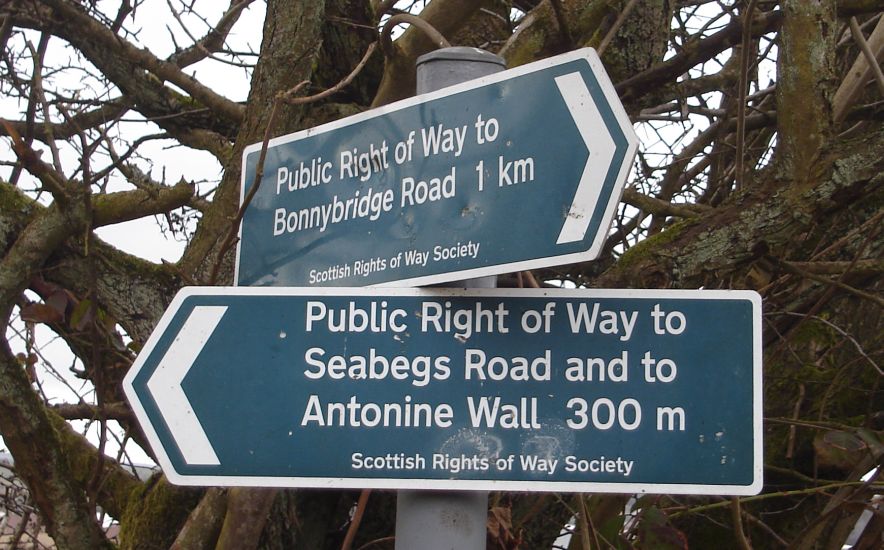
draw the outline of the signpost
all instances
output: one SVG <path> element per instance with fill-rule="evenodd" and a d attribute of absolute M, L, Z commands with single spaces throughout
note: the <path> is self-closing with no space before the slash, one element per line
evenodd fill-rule
<path fill-rule="evenodd" d="M 424 548 L 428 537 L 444 547 L 482 547 L 485 529 L 462 535 L 459 523 L 484 525 L 487 490 L 749 495 L 762 489 L 761 302 L 757 292 L 733 291 L 411 288 L 367 289 L 363 287 L 443 284 L 486 286 L 496 274 L 596 259 L 606 238 L 638 141 L 594 50 L 585 49 L 449 87 L 269 142 L 264 174 L 241 223 L 234 288 L 185 288 L 177 295 L 124 380 L 124 390 L 168 479 L 186 485 L 399 489 L 396 547 Z M 418 71 L 434 84 L 495 70 L 502 60 L 484 52 L 456 48 L 430 54 L 449 69 Z M 244 151 L 242 195 L 250 194 L 261 145 Z M 485 67 L 458 65 L 467 58 Z"/>
<path fill-rule="evenodd" d="M 124 380 L 124 390 L 168 478 L 176 484 L 205 485 L 478 490 L 640 492 L 738 495 L 758 493 L 761 485 L 761 380 L 760 297 L 749 291 L 422 289 L 294 289 L 191 287 L 180 291 Z"/>
<path fill-rule="evenodd" d="M 236 262 L 236 282 L 242 286 L 307 286 L 426 285 L 589 260 L 597 257 L 616 209 L 638 141 L 594 50 L 584 49 L 439 90 L 315 128 L 270 141 L 262 181 L 243 218 Z M 243 196 L 250 191 L 261 144 L 247 148 L 243 156 Z"/>

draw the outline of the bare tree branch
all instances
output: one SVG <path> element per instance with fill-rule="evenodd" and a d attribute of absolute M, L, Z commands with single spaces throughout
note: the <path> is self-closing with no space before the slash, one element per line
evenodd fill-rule
<path fill-rule="evenodd" d="M 244 10 L 252 4 L 255 0 L 231 0 L 229 7 L 214 26 L 201 39 L 195 40 L 193 45 L 170 56 L 167 61 L 181 67 L 189 66 L 221 50 L 228 35 Z M 186 26 L 182 23 L 182 28 L 187 32 Z"/>

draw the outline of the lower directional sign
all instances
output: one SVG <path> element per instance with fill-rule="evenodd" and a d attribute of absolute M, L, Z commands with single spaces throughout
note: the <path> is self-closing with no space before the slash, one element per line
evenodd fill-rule
<path fill-rule="evenodd" d="M 616 291 L 554 290 L 203 288 L 184 288 L 172 303 L 124 381 L 125 392 L 170 482 L 189 485 L 637 492 L 744 495 L 757 493 L 762 485 L 760 297 L 750 291 Z"/>

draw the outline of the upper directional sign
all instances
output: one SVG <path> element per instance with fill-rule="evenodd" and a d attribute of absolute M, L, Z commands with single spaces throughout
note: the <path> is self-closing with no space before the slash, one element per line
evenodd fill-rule
<path fill-rule="evenodd" d="M 238 286 L 360 286 L 402 283 L 421 285 L 588 260 L 597 257 L 615 212 L 637 145 L 636 135 L 594 50 L 584 49 L 420 96 L 271 141 L 267 150 L 263 179 L 247 210 L 241 227 L 236 279 Z M 248 146 L 243 157 L 243 197 L 252 188 L 262 145 Z"/>
<path fill-rule="evenodd" d="M 124 390 L 166 475 L 174 484 L 333 487 L 747 494 L 760 491 L 762 466 L 760 297 L 748 291 L 610 291 L 518 289 L 192 288 L 182 290 L 168 309 L 124 380 Z"/>

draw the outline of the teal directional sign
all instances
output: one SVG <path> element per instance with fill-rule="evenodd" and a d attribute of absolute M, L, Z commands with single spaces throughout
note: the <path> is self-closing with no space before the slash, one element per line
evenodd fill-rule
<path fill-rule="evenodd" d="M 236 268 L 238 286 L 362 286 L 388 284 L 433 284 L 510 271 L 579 262 L 597 257 L 615 212 L 637 145 L 636 135 L 594 50 L 583 49 L 390 105 L 270 141 L 262 178 L 242 221 Z M 251 192 L 262 145 L 248 146 L 242 158 L 242 197 Z"/>
<path fill-rule="evenodd" d="M 306 288 L 185 288 L 172 303 L 124 380 L 124 390 L 167 477 L 176 484 L 203 485 L 687 493 L 710 494 L 754 494 L 762 484 L 760 297 L 749 291 L 622 291 Z"/>

